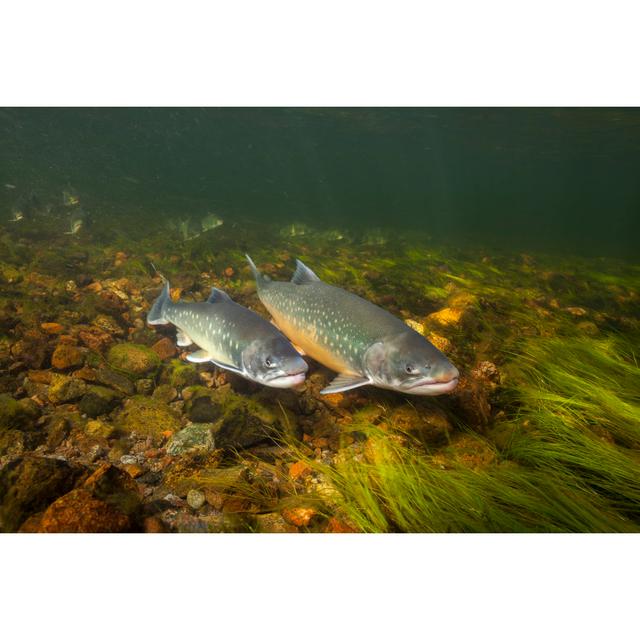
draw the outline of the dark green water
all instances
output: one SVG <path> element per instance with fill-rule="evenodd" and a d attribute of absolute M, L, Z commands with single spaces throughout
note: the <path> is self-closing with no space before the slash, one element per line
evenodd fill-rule
<path fill-rule="evenodd" d="M 0 188 L 0 206 L 7 214 L 18 195 L 34 190 L 43 198 L 59 199 L 64 184 L 72 183 L 93 215 L 166 216 L 215 210 L 227 220 L 268 219 L 283 223 L 301 221 L 317 226 L 419 228 L 447 241 L 523 249 L 531 248 L 635 258 L 640 227 L 640 109 L 497 109 L 489 108 L 293 109 L 197 109 L 137 108 L 107 109 L 0 109 L 0 182 L 17 188 Z"/>

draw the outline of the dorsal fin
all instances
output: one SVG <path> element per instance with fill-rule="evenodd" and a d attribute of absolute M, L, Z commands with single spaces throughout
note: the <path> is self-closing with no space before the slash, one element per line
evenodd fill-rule
<path fill-rule="evenodd" d="M 319 282 L 320 278 L 300 260 L 296 260 L 296 269 L 291 279 L 291 283 L 300 285 L 315 282 Z"/>
<path fill-rule="evenodd" d="M 231 297 L 225 292 L 215 287 L 212 287 L 210 296 L 207 300 L 208 304 L 209 303 L 225 302 L 232 301 Z"/>

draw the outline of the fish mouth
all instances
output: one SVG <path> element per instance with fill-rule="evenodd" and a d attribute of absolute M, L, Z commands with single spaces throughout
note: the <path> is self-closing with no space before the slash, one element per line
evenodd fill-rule
<path fill-rule="evenodd" d="M 404 389 L 406 393 L 421 395 L 439 395 L 449 393 L 455 389 L 460 378 L 456 376 L 445 382 L 422 380 Z"/>
<path fill-rule="evenodd" d="M 306 370 L 301 372 L 280 375 L 263 383 L 267 386 L 278 388 L 288 388 L 304 383 L 306 376 Z"/>

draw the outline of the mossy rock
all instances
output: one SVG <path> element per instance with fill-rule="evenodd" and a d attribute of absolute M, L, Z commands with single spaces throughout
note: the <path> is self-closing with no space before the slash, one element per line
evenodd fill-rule
<path fill-rule="evenodd" d="M 0 530 L 7 532 L 17 531 L 22 523 L 30 516 L 44 509 L 60 496 L 70 491 L 85 473 L 81 467 L 71 466 L 67 462 L 55 459 L 29 456 L 15 459 L 5 466 L 0 472 Z"/>
<path fill-rule="evenodd" d="M 126 376 L 107 367 L 103 367 L 96 371 L 96 382 L 120 392 L 128 396 L 134 395 L 135 391 L 135 387 L 131 380 Z"/>
<path fill-rule="evenodd" d="M 112 389 L 95 385 L 90 385 L 78 405 L 81 412 L 92 418 L 94 418 L 107 413 L 116 407 L 123 398 L 123 394 Z"/>
<path fill-rule="evenodd" d="M 61 404 L 75 401 L 79 399 L 85 394 L 87 387 L 86 383 L 79 378 L 60 374 L 52 374 L 52 379 L 48 391 L 48 398 L 54 404 Z"/>
<path fill-rule="evenodd" d="M 110 366 L 114 369 L 135 378 L 143 377 L 155 373 L 160 366 L 161 361 L 158 355 L 150 348 L 140 344 L 128 343 L 123 343 L 112 346 L 107 355 L 107 360 Z"/>
<path fill-rule="evenodd" d="M 119 431 L 126 433 L 134 432 L 140 435 L 152 436 L 158 440 L 164 432 L 180 430 L 181 424 L 178 414 L 171 408 L 165 404 L 153 398 L 145 396 L 134 396 L 127 401 L 124 407 L 117 417 L 114 423 Z"/>
<path fill-rule="evenodd" d="M 38 407 L 32 400 L 28 399 L 16 400 L 8 394 L 0 394 L 0 429 L 25 429 L 32 425 L 36 421 L 40 414 Z"/>
<path fill-rule="evenodd" d="M 184 362 L 177 359 L 170 361 L 165 371 L 166 379 L 171 386 L 180 389 L 193 385 L 196 385 L 201 381 L 195 364 Z"/>
<path fill-rule="evenodd" d="M 214 390 L 203 387 L 190 387 L 182 393 L 189 398 L 184 405 L 188 418 L 195 422 L 214 423 L 212 430 L 216 447 L 228 449 L 247 448 L 271 439 L 279 433 L 295 424 L 295 417 L 290 413 L 277 413 L 270 407 L 262 403 L 229 390 Z"/>

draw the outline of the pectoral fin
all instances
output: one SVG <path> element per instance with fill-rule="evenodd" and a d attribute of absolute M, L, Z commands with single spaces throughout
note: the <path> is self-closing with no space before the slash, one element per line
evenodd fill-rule
<path fill-rule="evenodd" d="M 366 385 L 371 384 L 371 379 L 355 374 L 339 374 L 329 385 L 319 392 L 323 395 L 342 392 Z"/>
<path fill-rule="evenodd" d="M 189 354 L 187 360 L 194 363 L 199 363 L 210 362 L 219 367 L 239 374 L 244 375 L 243 371 L 234 365 L 216 360 L 207 351 L 202 349 Z"/>
<path fill-rule="evenodd" d="M 189 362 L 196 363 L 200 363 L 212 361 L 211 355 L 205 350 L 202 349 L 189 354 L 188 354 L 186 358 Z"/>
<path fill-rule="evenodd" d="M 183 332 L 178 330 L 177 335 L 177 345 L 180 346 L 188 346 L 192 344 L 194 342 Z"/>

